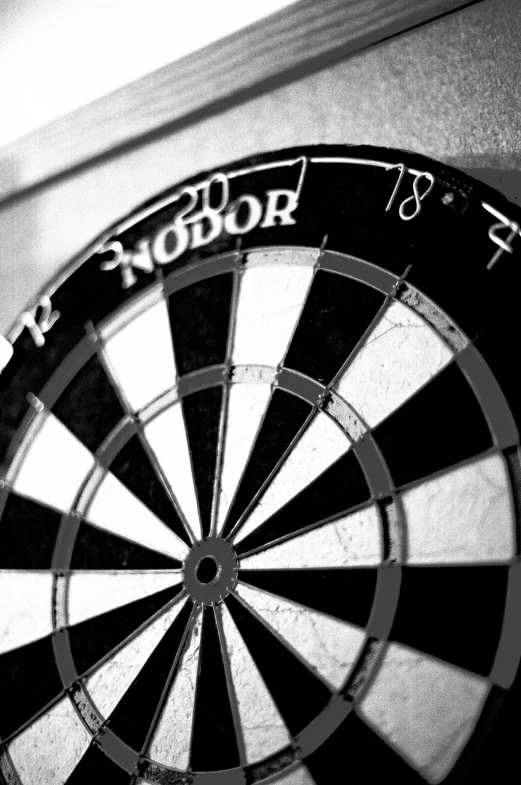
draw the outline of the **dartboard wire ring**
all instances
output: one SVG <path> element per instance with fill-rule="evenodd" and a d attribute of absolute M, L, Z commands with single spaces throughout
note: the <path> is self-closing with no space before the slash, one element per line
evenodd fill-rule
<path fill-rule="evenodd" d="M 398 599 L 396 579 L 399 575 L 399 569 L 394 565 L 391 572 L 388 565 L 381 565 L 375 591 L 375 603 L 368 624 L 368 638 L 366 646 L 361 650 L 359 662 L 354 664 L 350 675 L 344 689 L 350 700 L 348 708 L 355 699 L 360 700 L 370 683 L 367 673 L 364 678 L 367 683 L 362 691 L 358 683 L 360 679 L 357 675 L 361 670 L 367 669 L 364 659 L 371 658 L 372 672 L 383 655 L 383 650 L 380 646 L 380 654 L 377 661 L 374 655 L 374 644 L 370 643 L 377 636 L 382 638 L 391 627 L 393 613 L 392 606 Z M 97 668 L 142 631 L 144 627 L 151 623 L 160 615 L 167 611 L 169 607 L 165 607 L 141 626 L 136 629 L 134 633 L 123 641 L 83 674 L 79 674 L 73 666 L 73 657 L 69 647 L 64 644 L 68 639 L 67 629 L 57 628 L 59 645 L 57 652 L 57 661 L 63 664 L 59 669 L 64 679 L 64 687 L 66 691 L 74 690 L 74 685 L 80 682 L 88 672 Z M 74 533 L 71 527 L 72 519 L 76 524 L 76 532 L 80 523 L 80 516 L 74 515 L 64 516 L 63 525 L 68 532 L 69 553 L 72 553 L 71 538 Z M 85 710 L 82 705 L 81 719 L 86 722 Z M 64 575 L 65 565 L 60 564 L 60 577 Z M 180 596 L 171 601 L 171 606 L 182 600 Z M 83 686 L 82 697 L 88 697 L 88 691 Z M 342 719 L 338 714 L 338 710 L 333 711 L 339 723 Z M 304 742 L 298 741 L 296 746 L 302 750 Z M 305 740 L 307 735 L 303 731 L 299 736 Z M 356 692 L 352 687 L 353 683 L 357 685 Z M 150 760 L 154 765 L 158 765 L 156 761 Z M 80 710 L 76 700 L 74 705 Z M 78 497 L 83 494 L 80 490 Z M 254 765 L 261 766 L 262 762 Z M 88 500 L 84 505 L 88 507 Z"/>
<path fill-rule="evenodd" d="M 66 671 L 65 672 L 67 675 L 67 681 L 70 685 L 72 677 L 72 675 L 70 665 L 71 665 L 71 661 L 67 655 L 66 660 L 69 660 L 69 663 L 65 669 L 60 668 L 60 672 Z M 70 519 L 67 515 L 66 520 L 66 524 L 65 524 L 69 530 L 69 535 L 71 532 L 69 527 L 70 525 Z M 378 592 L 378 593 L 386 597 L 388 597 L 388 593 L 387 591 L 381 592 L 382 591 Z M 61 644 L 60 645 L 60 657 L 64 656 L 63 655 L 64 650 Z M 121 434 L 122 430 L 121 427 L 117 426 L 115 430 Z M 76 682 L 78 677 L 77 676 L 72 680 Z M 292 390 L 288 390 L 286 391 L 294 393 L 294 391 Z M 78 494 L 79 498 L 82 494 L 82 491 Z M 63 570 L 64 565 L 61 565 L 61 570 Z M 201 377 L 200 373 L 199 376 L 199 382 L 201 378 Z M 88 479 L 85 484 L 88 485 Z M 396 574 L 396 569 L 394 572 L 395 576 Z M 70 543 L 70 536 L 69 539 L 69 545 Z M 197 388 L 199 388 L 199 385 L 197 385 Z M 60 642 L 61 640 L 61 635 L 60 637 Z M 70 689 L 70 686 L 67 688 Z M 121 443 L 120 441 L 120 445 L 121 447 Z M 390 623 L 388 626 L 390 627 Z M 66 375 L 69 376 L 69 374 Z M 356 667 L 355 670 L 357 670 Z M 350 680 L 353 681 L 353 679 Z M 87 504 L 88 506 L 88 501 Z M 79 523 L 79 518 L 78 521 Z M 397 595 L 396 598 L 397 600 Z"/>
<path fill-rule="evenodd" d="M 397 280 L 395 285 L 392 291 L 388 293 L 385 301 L 367 330 L 365 332 L 363 337 L 360 341 L 357 347 L 353 350 L 352 354 L 348 357 L 345 363 L 332 381 L 328 385 L 324 390 L 326 391 L 334 386 L 336 380 L 345 370 L 352 362 L 356 355 L 359 348 L 362 344 L 365 339 L 370 332 L 373 326 L 378 320 L 384 311 L 388 304 L 388 303 L 392 301 L 400 283 L 400 280 Z M 64 390 L 69 380 L 71 373 L 62 373 L 61 366 L 55 374 L 56 378 L 61 377 L 62 382 L 59 386 L 60 391 Z M 287 451 L 280 460 L 279 463 L 273 473 L 275 473 L 290 451 L 293 445 L 298 439 L 302 431 L 306 428 L 307 422 L 306 423 L 299 432 L 293 443 L 290 446 Z M 88 355 L 82 347 L 82 356 L 84 361 L 90 357 L 90 351 Z M 129 417 L 135 417 L 127 403 L 126 406 L 129 412 Z M 46 389 L 54 386 L 51 379 L 50 383 L 46 385 Z M 263 485 L 257 496 L 260 496 L 266 486 Z M 102 343 L 103 339 L 96 335 L 96 340 Z M 54 390 L 52 396 L 53 399 L 57 396 L 57 392 L 58 391 Z M 201 386 L 197 385 L 194 389 L 201 389 L 207 385 L 204 385 Z M 271 474 L 266 482 L 266 485 L 272 480 L 272 476 Z M 282 370 L 283 363 L 281 363 L 281 366 L 279 366 L 278 371 Z M 357 415 L 362 422 L 363 422 L 361 415 L 357 413 Z M 235 531 L 230 534 L 230 538 L 234 537 Z M 428 385 L 432 379 L 429 379 L 424 386 Z M 119 388 L 115 386 L 116 392 L 120 393 Z M 279 249 L 270 247 L 269 250 L 277 250 Z M 279 384 L 278 386 L 282 389 L 287 389 Z M 288 392 L 294 392 L 294 389 L 288 389 Z M 225 254 L 223 258 L 229 257 L 229 254 Z M 184 283 L 188 286 L 192 281 Z M 209 265 L 214 260 L 210 260 L 207 264 Z M 177 290 L 177 286 L 175 289 L 172 286 L 172 291 Z M 264 249 L 254 248 L 255 251 Z M 63 365 L 67 365 L 67 359 L 63 364 Z M 197 280 L 201 280 L 198 274 Z M 73 354 L 75 355 L 77 350 L 74 350 Z M 215 274 L 218 274 L 222 271 L 220 270 Z M 192 272 L 190 269 L 185 272 Z M 296 372 L 290 371 L 293 375 Z M 456 361 L 457 357 L 452 358 Z M 248 253 L 252 251 L 249 248 Z M 362 261 L 361 259 L 356 261 Z M 63 380 L 67 380 L 64 383 Z M 42 397 L 48 397 L 43 395 Z M 75 372 L 77 369 L 75 367 Z M 23 439 L 21 437 L 20 441 Z M 422 480 L 417 481 L 421 482 Z"/>
<path fill-rule="evenodd" d="M 380 597 L 385 597 L 386 606 L 386 610 L 388 610 L 389 604 L 388 600 L 389 596 L 394 595 L 397 601 L 397 591 L 389 592 L 389 587 L 383 590 L 377 588 L 377 592 Z M 204 372 L 202 371 L 197 375 L 199 383 L 197 386 L 197 389 L 203 388 L 205 387 L 204 382 L 201 386 L 202 377 Z M 374 627 L 375 623 L 373 622 L 369 622 L 369 628 Z M 395 570 L 392 572 L 395 576 L 399 573 Z M 390 573 L 383 573 L 380 571 L 379 575 L 386 575 Z M 378 616 L 387 615 L 379 612 Z M 390 623 L 388 623 L 386 628 L 390 629 Z M 295 392 L 292 390 L 286 390 L 289 392 Z M 392 617 L 392 613 L 386 614 Z M 381 626 L 381 620 L 378 624 L 378 626 Z M 381 629 L 378 633 L 382 634 Z M 373 610 L 373 618 L 375 614 Z M 281 389 L 285 389 L 282 386 Z M 193 389 L 189 391 L 193 391 L 194 387 Z M 357 669 L 355 667 L 355 672 Z M 359 693 L 360 695 L 363 693 Z M 353 679 L 350 680 L 353 681 Z"/>

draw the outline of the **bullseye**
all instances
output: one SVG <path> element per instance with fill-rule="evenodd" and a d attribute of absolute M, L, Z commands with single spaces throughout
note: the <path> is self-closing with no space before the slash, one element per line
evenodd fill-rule
<path fill-rule="evenodd" d="M 198 604 L 208 605 L 220 602 L 226 598 L 237 582 L 237 561 L 235 552 L 226 539 L 219 537 L 210 537 L 195 543 L 187 556 L 184 565 L 184 582 L 186 589 L 193 600 Z"/>
<path fill-rule="evenodd" d="M 212 556 L 207 556 L 200 561 L 196 569 L 196 579 L 202 584 L 208 584 L 215 581 L 218 577 L 220 573 L 220 568 Z"/>

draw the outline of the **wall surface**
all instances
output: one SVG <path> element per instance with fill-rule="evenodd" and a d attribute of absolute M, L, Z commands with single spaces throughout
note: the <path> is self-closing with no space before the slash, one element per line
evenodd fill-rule
<path fill-rule="evenodd" d="M 315 143 L 360 143 L 403 148 L 426 154 L 463 169 L 503 191 L 510 199 L 521 201 L 521 140 L 519 58 L 521 47 L 521 6 L 517 0 L 488 0 L 385 42 L 313 75 L 91 169 L 0 210 L 0 235 L 2 282 L 0 294 L 0 331 L 6 331 L 17 313 L 55 271 L 112 222 L 155 193 L 200 170 L 217 167 L 230 160 L 276 148 Z M 16 184 L 17 171 L 10 174 Z"/>
<path fill-rule="evenodd" d="M 142 0 L 125 0 L 123 13 L 120 0 L 92 0 L 88 3 L 80 3 L 75 0 L 3 0 L 0 4 L 0 71 L 4 76 L 0 82 L 0 103 L 3 113 L 0 129 L 0 145 L 4 145 L 171 62 L 212 43 L 288 5 L 292 0 L 220 0 L 219 4 L 210 0 L 147 0 L 145 15 Z M 103 57 L 92 57 L 93 40 Z"/>

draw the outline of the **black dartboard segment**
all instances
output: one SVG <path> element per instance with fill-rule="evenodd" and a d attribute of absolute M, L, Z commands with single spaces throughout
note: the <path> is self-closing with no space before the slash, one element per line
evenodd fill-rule
<path fill-rule="evenodd" d="M 179 593 L 181 587 L 175 587 L 171 589 L 166 589 L 154 595 L 100 615 L 96 618 L 82 622 L 71 627 L 68 633 L 72 655 L 75 661 L 78 673 L 82 673 L 107 654 L 129 636 L 136 632 L 141 626 Z"/>
<path fill-rule="evenodd" d="M 2 526 L 3 546 L 0 552 L 0 569 L 14 569 L 18 570 L 31 569 L 51 569 L 54 547 L 60 524 L 61 516 L 57 511 L 11 492 L 5 501 L 5 505 L 2 514 Z"/>
<path fill-rule="evenodd" d="M 266 412 L 250 458 L 235 497 L 227 520 L 223 530 L 224 534 L 229 534 L 247 507 L 261 488 L 271 472 L 282 459 L 286 451 L 305 423 L 311 412 L 309 404 L 297 397 L 280 390 L 275 390 Z"/>
<path fill-rule="evenodd" d="M 515 344 L 521 249 L 519 210 L 487 187 L 430 159 L 396 150 L 326 146 L 282 151 L 199 175 L 163 194 L 112 228 L 32 304 L 7 337 L 13 353 L 0 374 L 0 669 L 1 675 L 0 778 L 12 783 L 93 781 L 235 785 L 268 781 L 314 785 L 339 781 L 478 782 L 481 770 L 509 780 L 509 722 L 517 722 L 519 589 L 519 406 Z M 500 703 L 498 732 L 487 735 Z"/>
<path fill-rule="evenodd" d="M 369 327 L 386 298 L 382 293 L 350 278 L 339 277 L 319 269 L 312 284 L 300 322 L 285 359 L 285 365 L 324 383 L 330 382 L 351 353 L 364 333 Z"/>
<path fill-rule="evenodd" d="M 188 542 L 188 537 L 179 515 L 152 465 L 151 461 L 137 435 L 129 440 L 125 446 L 121 448 L 118 454 L 110 466 L 111 472 L 136 496 L 171 529 L 181 538 Z"/>
<path fill-rule="evenodd" d="M 75 542 L 70 567 L 74 570 L 93 570 L 97 569 L 110 570 L 169 570 L 181 568 L 181 562 L 135 543 L 121 538 L 96 528 L 84 521 L 80 527 Z"/>
<path fill-rule="evenodd" d="M 218 434 L 220 415 L 222 404 L 222 390 L 219 386 L 199 391 L 183 399 L 183 409 L 192 459 L 192 464 L 194 475 L 194 480 L 197 490 L 203 534 L 208 535 L 210 531 L 215 474 L 217 465 Z"/>
<path fill-rule="evenodd" d="M 84 366 L 52 407 L 53 412 L 69 429 L 76 436 L 94 453 L 105 437 L 119 421 L 123 418 L 125 413 L 98 357 L 94 355 Z"/>
<path fill-rule="evenodd" d="M 212 365 L 225 363 L 228 338 L 233 280 L 232 272 L 191 285 L 169 296 L 169 312 L 178 371 L 181 376 Z"/>
<path fill-rule="evenodd" d="M 458 367 L 454 363 L 443 371 L 413 398 L 374 431 L 374 436 L 390 469 L 397 487 L 422 478 L 484 452 L 492 446 L 492 437 L 484 415 L 472 389 Z M 422 451 L 420 445 L 424 441 L 428 443 L 430 449 Z"/>
<path fill-rule="evenodd" d="M 227 606 L 275 701 L 279 710 L 292 734 L 297 734 L 315 716 L 325 707 L 330 696 L 328 688 L 288 649 L 244 606 L 231 594 L 226 602 Z"/>
<path fill-rule="evenodd" d="M 107 727 L 116 734 L 135 750 L 141 750 L 152 728 L 152 724 L 161 711 L 161 702 L 166 698 L 165 689 L 175 678 L 181 655 L 181 649 L 187 630 L 187 626 L 192 610 L 192 603 L 187 602 L 128 690 L 122 698 L 108 720 Z M 139 706 L 139 721 L 136 722 L 135 706 Z"/>
<path fill-rule="evenodd" d="M 22 647 L 2 654 L 0 660 L 3 698 L 10 707 L 10 711 L 2 714 L 0 734 L 3 739 L 7 738 L 43 709 L 46 705 L 60 694 L 62 687 L 55 661 L 51 637 L 46 637 Z"/>
<path fill-rule="evenodd" d="M 370 498 L 370 492 L 359 462 L 354 452 L 350 451 L 342 457 L 306 488 L 278 511 L 260 527 L 254 531 L 238 545 L 237 553 L 245 553 L 252 549 L 275 541 L 318 523 L 353 509 Z"/>
<path fill-rule="evenodd" d="M 352 623 L 363 627 L 367 624 L 373 601 L 376 584 L 376 569 L 353 569 L 347 570 L 340 569 L 320 570 L 241 570 L 238 575 L 239 579 L 249 584 Z"/>
<path fill-rule="evenodd" d="M 130 775 L 107 755 L 96 743 L 93 741 L 70 776 L 67 780 L 67 785 L 84 785 L 84 783 L 97 778 L 110 782 L 114 785 L 128 785 L 130 779 Z"/>
<path fill-rule="evenodd" d="M 492 669 L 502 626 L 501 614 L 497 610 L 504 607 L 508 576 L 506 566 L 490 567 L 411 567 L 403 570 L 400 604 L 395 617 L 390 637 L 466 669 L 487 676 Z M 416 622 L 413 626 L 408 623 L 411 615 L 416 616 Z M 422 597 L 421 610 L 418 603 L 418 597 Z"/>
<path fill-rule="evenodd" d="M 204 610 L 198 684 L 196 689 L 194 722 L 191 751 L 191 765 L 194 770 L 217 770 L 233 768 L 239 764 L 239 753 L 225 670 L 215 615 L 211 606 Z"/>

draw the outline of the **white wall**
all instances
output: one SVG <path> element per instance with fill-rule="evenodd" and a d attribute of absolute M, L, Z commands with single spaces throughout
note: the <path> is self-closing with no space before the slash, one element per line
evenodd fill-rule
<path fill-rule="evenodd" d="M 0 0 L 0 147 L 5 144 L 75 109 L 291 4 L 291 0 L 135 0 Z"/>

